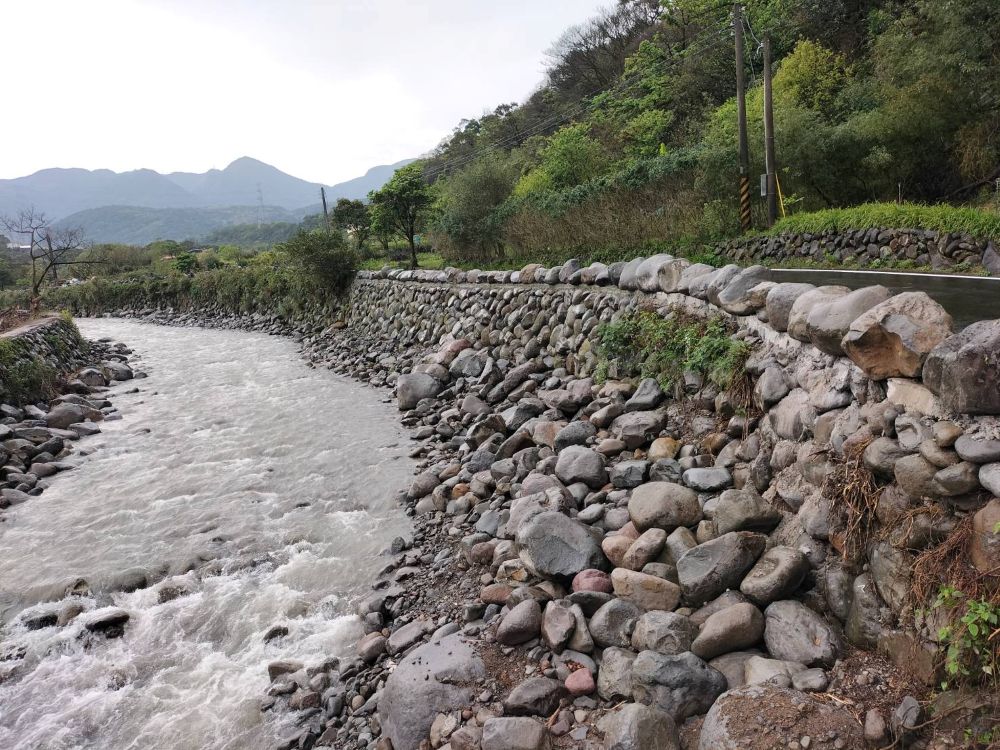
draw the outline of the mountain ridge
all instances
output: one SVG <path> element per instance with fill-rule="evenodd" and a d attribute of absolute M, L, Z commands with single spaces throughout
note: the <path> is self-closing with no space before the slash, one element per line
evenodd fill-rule
<path fill-rule="evenodd" d="M 33 206 L 61 226 L 80 226 L 89 241 L 144 244 L 155 239 L 199 239 L 224 226 L 257 221 L 295 221 L 320 210 L 320 187 L 326 188 L 328 203 L 333 204 L 340 198 L 363 199 L 371 190 L 380 188 L 398 168 L 414 161 L 410 159 L 370 168 L 364 175 L 328 187 L 294 177 L 260 160 L 243 156 L 221 169 L 212 169 L 203 173 L 177 172 L 163 174 L 147 168 L 117 173 L 109 169 L 47 168 L 21 178 L 0 180 L 0 215 L 10 215 Z"/>
<path fill-rule="evenodd" d="M 245 156 L 237 159 L 222 169 L 212 169 L 202 173 L 176 172 L 163 174 L 149 168 L 117 172 L 108 169 L 48 168 L 23 177 L 0 180 L 0 214 L 10 214 L 33 205 L 54 220 L 60 220 L 81 211 L 114 206 L 127 206 L 157 209 L 174 208 L 214 208 L 257 205 L 261 202 L 295 212 L 318 204 L 320 187 L 326 187 L 328 202 L 342 197 L 360 199 L 383 184 L 395 170 L 414 160 L 408 159 L 396 163 L 372 167 L 363 175 L 337 184 L 326 186 L 300 179 L 260 160 Z"/>

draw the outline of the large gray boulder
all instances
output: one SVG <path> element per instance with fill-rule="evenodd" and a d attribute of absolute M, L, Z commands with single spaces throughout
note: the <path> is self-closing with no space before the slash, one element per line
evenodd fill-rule
<path fill-rule="evenodd" d="M 762 282 L 770 280 L 770 272 L 765 266 L 755 265 L 747 268 L 736 274 L 717 295 L 717 304 L 725 310 L 733 314 L 742 316 L 754 314 L 758 308 L 749 291 Z"/>
<path fill-rule="evenodd" d="M 673 256 L 666 254 L 657 254 L 647 259 L 640 264 L 636 270 L 635 282 L 638 289 L 647 292 L 655 292 L 660 291 L 659 276 L 660 268 L 668 264 L 674 260 Z"/>
<path fill-rule="evenodd" d="M 750 532 L 730 532 L 710 541 L 703 543 L 685 553 L 677 562 L 678 577 L 685 602 L 693 606 L 701 605 L 718 596 L 728 589 L 738 588 L 746 572 L 751 569 L 764 550 L 767 539 L 766 535 Z"/>
<path fill-rule="evenodd" d="M 543 617 L 540 605 L 535 599 L 529 598 L 514 606 L 502 619 L 497 629 L 496 640 L 501 644 L 511 646 L 526 642 L 538 637 L 541 628 Z"/>
<path fill-rule="evenodd" d="M 406 411 L 415 408 L 422 399 L 435 397 L 441 390 L 441 384 L 429 374 L 416 372 L 401 375 L 397 380 L 396 391 L 398 406 L 401 411 Z"/>
<path fill-rule="evenodd" d="M 832 666 L 840 651 L 839 640 L 835 631 L 822 617 L 796 600 L 784 600 L 772 603 L 765 609 L 765 622 L 764 639 L 769 651 L 774 658 L 804 664 L 808 666 Z"/>
<path fill-rule="evenodd" d="M 973 323 L 962 331 L 947 338 L 930 352 L 923 367 L 922 374 L 924 384 L 937 394 L 946 408 L 956 413 L 977 414 L 1000 414 L 1000 368 L 997 364 L 1000 353 L 1000 319 Z"/>
<path fill-rule="evenodd" d="M 918 377 L 928 354 L 952 333 L 952 319 L 942 306 L 922 292 L 906 292 L 894 296 L 870 309 L 855 319 L 841 342 L 844 351 L 871 379 L 882 380 L 891 377 Z"/>
<path fill-rule="evenodd" d="M 680 750 L 680 742 L 676 724 L 670 715 L 656 708 L 635 703 L 628 703 L 603 717 L 597 726 L 604 735 L 603 750 Z"/>
<path fill-rule="evenodd" d="M 764 632 L 764 617 L 754 604 L 747 602 L 733 605 L 709 616 L 691 647 L 692 653 L 705 660 L 709 660 L 726 653 L 752 647 L 760 641 Z"/>
<path fill-rule="evenodd" d="M 566 485 L 581 482 L 594 489 L 598 489 L 609 481 L 603 457 L 593 450 L 580 445 L 574 445 L 563 449 L 559 454 L 555 470 L 556 476 Z"/>
<path fill-rule="evenodd" d="M 484 723 L 481 741 L 481 750 L 548 750 L 551 746 L 550 738 L 544 724 L 534 719 L 526 717 L 499 717 L 489 719 Z M 393 750 L 397 750 L 397 746 L 393 743 Z"/>
<path fill-rule="evenodd" d="M 865 744 L 861 728 L 848 711 L 831 703 L 813 698 L 805 693 L 771 684 L 748 686 L 729 691 L 720 697 L 708 712 L 701 729 L 698 750 L 745 750 L 749 748 L 776 748 L 799 747 L 804 736 L 810 738 L 810 744 L 820 741 L 819 747 L 834 747 L 834 743 L 826 744 L 819 738 L 836 737 L 839 748 L 864 748 Z M 758 721 L 747 718 L 773 714 L 785 718 L 780 721 Z"/>
<path fill-rule="evenodd" d="M 821 351 L 836 356 L 842 356 L 844 352 L 841 343 L 855 320 L 864 313 L 879 304 L 890 298 L 891 292 L 886 288 L 878 285 L 862 288 L 814 306 L 807 317 L 806 327 L 809 340 Z"/>
<path fill-rule="evenodd" d="M 775 546 L 766 551 L 743 580 L 740 587 L 741 592 L 760 606 L 766 606 L 772 602 L 787 598 L 801 585 L 810 569 L 809 560 L 801 550 L 783 546 Z"/>
<path fill-rule="evenodd" d="M 557 511 L 548 511 L 537 514 L 521 524 L 516 533 L 516 540 L 520 558 L 532 573 L 547 578 L 571 578 L 585 569 L 605 569 L 608 564 L 600 545 L 601 539 L 600 531 L 579 521 L 570 518 Z"/>
<path fill-rule="evenodd" d="M 702 514 L 695 491 L 681 485 L 667 482 L 649 482 L 634 489 L 628 503 L 629 516 L 637 529 L 641 532 L 653 527 L 669 530 L 682 526 L 693 526 L 701 520 Z"/>
<path fill-rule="evenodd" d="M 778 283 L 768 291 L 765 304 L 765 310 L 770 326 L 776 330 L 783 332 L 787 330 L 791 311 L 794 304 L 799 297 L 815 288 L 813 284 L 799 283 Z"/>
<path fill-rule="evenodd" d="M 427 738 L 432 724 L 438 713 L 455 711 L 472 703 L 474 693 L 470 683 L 487 677 L 485 665 L 470 642 L 458 634 L 418 647 L 402 660 L 388 678 L 378 703 L 378 711 L 384 735 L 389 738 L 395 750 L 418 750 L 420 743 Z"/>
<path fill-rule="evenodd" d="M 45 421 L 47 426 L 51 428 L 62 429 L 68 429 L 71 424 L 84 422 L 89 416 L 94 416 L 101 417 L 100 412 L 92 409 L 88 409 L 82 405 L 66 402 L 55 405 L 45 416 Z"/>
<path fill-rule="evenodd" d="M 659 290 L 668 293 L 678 292 L 685 273 L 692 264 L 688 260 L 681 258 L 676 258 L 671 261 L 661 265 L 658 270 Z"/>
<path fill-rule="evenodd" d="M 636 658 L 637 654 L 624 648 L 611 646 L 604 649 L 598 674 L 597 689 L 600 696 L 604 699 L 610 701 L 620 701 L 631 697 L 632 689 L 631 674 L 632 666 Z"/>
<path fill-rule="evenodd" d="M 727 681 L 724 675 L 710 666 L 691 652 L 669 656 L 650 651 L 642 651 L 632 664 L 633 697 L 637 702 L 654 707 L 667 713 L 677 722 L 682 722 L 689 717 L 705 713 L 719 696 L 727 689 Z"/>
<path fill-rule="evenodd" d="M 827 303 L 850 292 L 849 288 L 844 286 L 821 286 L 801 293 L 797 295 L 788 313 L 786 328 L 788 333 L 792 338 L 804 342 L 810 342 L 807 324 L 808 318 L 814 308 Z"/>
<path fill-rule="evenodd" d="M 691 650 L 691 644 L 698 633 L 698 628 L 688 617 L 674 612 L 662 611 L 650 611 L 642 615 L 636 623 L 632 635 L 632 647 L 637 651 L 654 651 L 667 655 L 675 655 Z"/>

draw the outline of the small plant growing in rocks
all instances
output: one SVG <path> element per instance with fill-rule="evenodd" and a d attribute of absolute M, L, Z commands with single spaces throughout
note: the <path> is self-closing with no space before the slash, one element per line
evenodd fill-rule
<path fill-rule="evenodd" d="M 604 373 L 613 362 L 620 376 L 655 378 L 665 390 L 675 386 L 683 377 L 685 372 L 695 372 L 724 389 L 729 388 L 741 373 L 748 354 L 748 348 L 745 343 L 731 337 L 731 332 L 722 318 L 706 320 L 676 316 L 664 318 L 651 311 L 639 311 L 616 322 L 603 325 L 598 331 Z"/>

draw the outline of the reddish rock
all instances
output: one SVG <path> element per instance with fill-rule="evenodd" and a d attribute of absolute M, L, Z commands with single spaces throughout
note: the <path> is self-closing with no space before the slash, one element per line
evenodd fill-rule
<path fill-rule="evenodd" d="M 594 692 L 596 688 L 594 679 L 588 668 L 582 668 L 570 673 L 565 682 L 565 686 L 572 696 L 581 696 L 588 695 Z"/>
<path fill-rule="evenodd" d="M 590 591 L 604 593 L 612 593 L 613 589 L 610 575 L 602 571 L 595 569 L 588 569 L 582 571 L 575 576 L 572 581 L 571 587 L 573 592 L 584 591 Z"/>

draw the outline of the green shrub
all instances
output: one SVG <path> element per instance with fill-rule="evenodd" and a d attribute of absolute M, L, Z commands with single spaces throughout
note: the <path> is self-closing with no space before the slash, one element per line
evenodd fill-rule
<path fill-rule="evenodd" d="M 59 374 L 41 358 L 32 355 L 20 341 L 9 339 L 0 340 L 0 398 L 19 404 L 46 399 L 54 395 Z"/>
<path fill-rule="evenodd" d="M 599 350 L 603 373 L 616 369 L 619 376 L 655 378 L 666 391 L 679 382 L 685 372 L 695 372 L 722 388 L 729 388 L 741 373 L 749 351 L 746 344 L 733 338 L 726 322 L 720 318 L 706 320 L 677 316 L 664 318 L 650 311 L 641 311 L 626 316 L 617 322 L 601 325 L 598 330 Z"/>
<path fill-rule="evenodd" d="M 349 286 L 357 269 L 358 259 L 356 253 L 349 248 L 342 233 L 318 230 L 316 231 L 299 231 L 292 238 L 276 247 L 276 251 L 284 253 L 306 273 L 313 275 L 328 289 L 335 292 L 341 292 Z"/>
<path fill-rule="evenodd" d="M 943 687 L 947 688 L 949 682 L 962 683 L 996 683 L 1000 677 L 1000 644 L 997 640 L 1000 629 L 1000 603 L 985 599 L 972 599 L 953 586 L 942 585 L 931 608 L 946 610 L 951 623 L 939 629 L 938 638 L 946 647 L 945 664 L 946 681 Z"/>
<path fill-rule="evenodd" d="M 1000 214 L 976 208 L 942 205 L 926 205 L 910 203 L 867 203 L 859 206 L 794 214 L 778 221 L 772 229 L 770 234 L 838 232 L 876 228 L 916 229 L 953 233 L 967 233 L 978 239 L 1000 239 Z"/>

